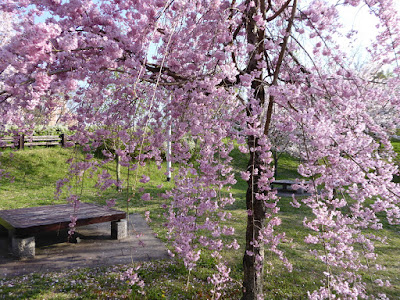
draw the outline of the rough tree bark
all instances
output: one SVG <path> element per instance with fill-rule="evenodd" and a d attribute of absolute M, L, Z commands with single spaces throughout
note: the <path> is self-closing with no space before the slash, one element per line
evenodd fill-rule
<path fill-rule="evenodd" d="M 258 299 L 263 296 L 264 253 L 264 247 L 262 243 L 258 243 L 256 248 L 252 242 L 259 240 L 260 231 L 264 230 L 265 222 L 265 215 L 266 211 L 265 202 L 256 199 L 255 194 L 259 193 L 258 187 L 259 173 L 253 171 L 256 169 L 260 170 L 262 162 L 259 151 L 251 152 L 247 170 L 251 174 L 248 183 L 248 188 L 246 194 L 246 205 L 248 213 L 246 233 L 246 246 L 243 261 L 244 276 L 243 285 L 243 293 L 242 300 L 253 300 Z M 263 28 L 259 28 L 254 20 L 254 16 L 259 12 L 263 15 L 264 19 L 268 21 L 265 15 L 266 9 L 265 0 L 254 0 L 255 5 L 248 10 L 246 17 L 247 18 L 246 27 L 247 42 L 255 47 L 255 51 L 251 54 L 246 71 L 249 74 L 256 70 L 261 71 L 259 76 L 252 83 L 252 89 L 254 92 L 254 98 L 258 100 L 260 106 L 264 106 L 266 98 L 265 87 L 263 83 L 263 70 L 259 70 L 257 56 L 266 59 L 264 47 L 265 32 Z M 297 6 L 297 0 L 293 0 L 291 13 L 286 30 L 287 33 L 284 38 L 276 65 L 274 70 L 268 70 L 268 74 L 273 74 L 271 86 L 276 85 L 287 46 Z M 268 136 L 269 129 L 271 121 L 274 101 L 274 98 L 271 94 L 268 98 L 268 102 L 265 125 L 264 126 L 264 135 Z M 249 136 L 247 141 L 249 149 L 257 147 L 258 143 L 256 136 Z M 292 0 L 288 0 L 282 8 L 287 7 Z M 249 107 L 247 112 L 251 112 L 251 107 Z M 261 258 L 257 263 L 256 259 L 257 257 Z M 246 1 L 248 6 L 250 8 L 249 1 Z"/>
<path fill-rule="evenodd" d="M 264 262 L 264 247 L 261 242 L 258 248 L 253 245 L 253 241 L 257 239 L 261 231 L 264 227 L 265 219 L 265 206 L 264 201 L 257 200 L 254 195 L 259 192 L 257 183 L 259 179 L 259 174 L 255 175 L 254 169 L 259 167 L 261 164 L 259 151 L 250 152 L 250 158 L 248 164 L 248 170 L 251 175 L 248 183 L 248 187 L 246 195 L 246 205 L 248 213 L 247 219 L 246 238 L 246 244 L 245 253 L 243 259 L 244 276 L 243 287 L 243 295 L 242 300 L 257 299 L 257 296 L 263 294 L 263 279 L 264 267 L 262 262 L 257 264 L 256 257 L 259 256 Z M 251 135 L 248 139 L 248 146 L 253 147 L 258 144 L 257 138 Z"/>
<path fill-rule="evenodd" d="M 265 219 L 265 208 L 264 201 L 257 201 L 254 194 L 258 192 L 257 186 L 259 175 L 255 175 L 254 169 L 259 168 L 261 162 L 259 158 L 260 153 L 257 151 L 255 152 L 250 152 L 250 157 L 247 170 L 251 174 L 248 183 L 248 188 L 246 194 L 246 206 L 248 212 L 246 234 L 246 246 L 243 261 L 244 274 L 243 287 L 243 293 L 242 300 L 246 300 L 257 299 L 259 295 L 263 295 L 263 274 L 264 268 L 263 263 L 257 265 L 256 261 L 256 257 L 261 257 L 264 262 L 264 248 L 261 244 L 260 247 L 254 247 L 253 241 L 257 240 L 260 231 L 264 227 Z M 258 10 L 266 6 L 260 1 L 255 1 L 256 5 L 248 10 L 247 17 L 247 39 L 249 43 L 255 46 L 256 50 L 249 59 L 249 63 L 246 72 L 250 73 L 258 69 L 258 62 L 256 58 L 256 54 L 263 55 L 264 51 L 264 30 L 257 28 L 254 18 Z M 265 100 L 265 92 L 262 83 L 262 72 L 257 79 L 252 82 L 252 89 L 254 92 L 254 97 L 258 99 L 259 103 L 263 104 Z M 255 147 L 258 143 L 256 136 L 249 136 L 247 141 L 249 149 Z M 251 112 L 251 107 L 249 107 L 247 112 Z"/>

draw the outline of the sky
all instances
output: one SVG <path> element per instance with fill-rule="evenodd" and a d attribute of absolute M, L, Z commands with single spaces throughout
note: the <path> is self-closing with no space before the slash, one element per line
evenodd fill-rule
<path fill-rule="evenodd" d="M 344 25 L 343 31 L 348 31 L 351 29 L 358 30 L 357 39 L 353 41 L 353 45 L 356 49 L 358 47 L 362 48 L 368 46 L 374 38 L 377 35 L 378 31 L 376 27 L 377 23 L 376 17 L 371 15 L 366 5 L 357 7 L 353 7 L 339 8 L 341 21 Z M 400 0 L 392 0 L 399 13 L 400 13 Z M 344 38 L 342 43 L 347 43 Z"/>

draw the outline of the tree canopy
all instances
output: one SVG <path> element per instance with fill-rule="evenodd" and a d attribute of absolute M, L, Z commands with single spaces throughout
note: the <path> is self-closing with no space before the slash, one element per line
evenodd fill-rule
<path fill-rule="evenodd" d="M 0 92 L 0 110 L 3 134 L 7 134 L 6 124 L 17 125 L 20 131 L 28 133 L 36 122 L 35 110 L 47 115 L 55 108 L 61 94 L 75 112 L 65 117 L 75 131 L 73 139 L 87 150 L 94 149 L 105 140 L 118 137 L 118 150 L 103 153 L 111 160 L 117 152 L 120 165 L 131 168 L 142 182 L 149 180 L 139 174 L 140 165 L 153 158 L 161 165 L 168 127 L 172 126 L 172 161 L 179 167 L 174 178 L 175 188 L 165 194 L 169 234 L 176 253 L 183 259 L 188 270 L 194 268 L 202 250 L 210 248 L 218 259 L 220 276 L 212 279 L 218 284 L 230 276 L 220 251 L 225 247 L 238 247 L 236 242 L 225 245 L 221 236 L 231 234 L 233 229 L 223 225 L 231 215 L 223 208 L 235 201 L 228 191 L 235 182 L 230 153 L 237 142 L 241 151 L 249 155 L 248 167 L 240 173 L 248 183 L 246 198 L 248 217 L 244 258 L 243 300 L 262 298 L 264 251 L 271 251 L 280 257 L 290 271 L 291 265 L 278 245 L 288 237 L 274 229 L 279 225 L 279 197 L 270 185 L 274 178 L 271 150 L 274 132 L 280 132 L 297 150 L 302 162 L 298 170 L 303 179 L 297 182 L 309 195 L 300 199 L 293 198 L 293 206 L 306 205 L 312 213 L 312 217 L 304 220 L 304 225 L 312 232 L 306 239 L 315 258 L 324 262 L 327 267 L 319 290 L 308 292 L 311 299 L 351 299 L 367 297 L 360 273 L 368 267 L 364 259 L 375 261 L 374 244 L 380 237 L 369 234 L 371 229 L 380 229 L 383 224 L 376 214 L 384 212 L 390 224 L 398 224 L 400 215 L 399 204 L 400 187 L 391 180 L 398 171 L 389 137 L 398 121 L 399 95 L 399 20 L 391 0 L 256 0 L 232 1 L 214 0 L 81 1 L 5 0 L 0 5 L 1 10 L 15 17 L 15 36 L 0 49 L 0 72 L 8 72 Z M 366 5 L 380 24 L 378 37 L 368 50 L 377 72 L 357 72 L 338 42 L 340 23 L 338 7 Z M 73 165 L 76 176 L 94 166 L 89 155 L 86 162 Z M 391 118 L 382 123 L 377 114 L 390 107 Z M 101 179 L 104 187 L 117 183 L 105 175 Z M 388 69 L 391 76 L 379 76 L 378 71 Z M 196 142 L 197 154 L 190 150 L 192 141 Z M 70 200 L 79 201 L 78 195 L 71 195 Z M 144 201 L 152 195 L 143 194 Z"/>

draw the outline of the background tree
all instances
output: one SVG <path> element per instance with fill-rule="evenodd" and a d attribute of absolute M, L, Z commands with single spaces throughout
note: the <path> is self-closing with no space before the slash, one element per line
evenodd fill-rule
<path fill-rule="evenodd" d="M 246 202 L 248 215 L 243 264 L 243 299 L 262 299 L 264 250 L 275 252 L 291 268 L 279 247 L 285 235 L 276 233 L 274 228 L 280 224 L 277 194 L 270 187 L 273 177 L 270 130 L 274 119 L 278 120 L 276 126 L 299 146 L 302 163 L 299 168 L 300 175 L 309 179 L 309 183 L 298 183 L 311 194 L 300 201 L 314 214 L 303 223 L 312 233 L 305 239 L 316 257 L 327 266 L 321 289 L 309 292 L 310 298 L 349 298 L 366 297 L 360 272 L 367 268 L 364 259 L 374 259 L 374 241 L 378 239 L 364 232 L 370 229 L 379 229 L 382 225 L 376 213 L 385 212 L 390 223 L 397 223 L 399 218 L 399 186 L 390 180 L 397 171 L 387 131 L 370 116 L 366 99 L 381 99 L 393 105 L 396 116 L 398 112 L 398 69 L 395 64 L 399 41 L 397 17 L 389 0 L 347 0 L 336 3 L 320 0 L 307 1 L 293 0 L 197 1 L 169 0 L 139 1 L 9 1 L 0 6 L 6 12 L 15 14 L 23 21 L 15 37 L 0 51 L 0 72 L 11 65 L 17 72 L 6 79 L 0 100 L 0 109 L 3 119 L 23 127 L 29 124 L 30 112 L 38 106 L 46 106 L 48 97 L 60 92 L 75 91 L 74 101 L 79 105 L 76 111 L 75 141 L 88 150 L 97 146 L 96 138 L 108 135 L 102 126 L 115 122 L 108 116 L 117 115 L 123 122 L 119 132 L 121 162 L 138 173 L 141 165 L 149 158 L 161 163 L 166 130 L 172 122 L 173 162 L 180 166 L 175 179 L 175 188 L 163 196 L 171 199 L 168 212 L 168 230 L 176 253 L 180 255 L 189 271 L 194 268 L 203 248 L 211 249 L 218 262 L 218 270 L 223 279 L 230 276 L 220 251 L 225 247 L 237 247 L 236 242 L 224 246 L 221 236 L 232 234 L 232 229 L 223 224 L 230 215 L 224 208 L 235 201 L 229 193 L 230 186 L 235 182 L 229 156 L 235 139 L 239 142 L 241 151 L 249 153 L 248 168 L 241 173 L 248 183 Z M 369 52 L 380 65 L 392 67 L 394 76 L 385 80 L 382 85 L 370 85 L 350 68 L 335 39 L 339 25 L 337 5 L 355 6 L 365 3 L 381 22 L 381 31 Z M 188 134 L 197 140 L 199 153 L 193 158 L 186 138 Z M 106 95 L 108 85 L 119 85 L 122 90 Z M 21 111 L 22 107 L 27 113 L 6 119 L 7 113 Z M 99 130 L 88 131 L 86 125 L 95 123 L 99 125 Z M 36 18 L 44 12 L 50 16 L 41 22 Z M 276 117 L 275 111 L 283 111 L 286 118 Z M 88 169 L 91 164 L 80 164 L 81 169 Z M 299 202 L 294 198 L 293 206 L 300 206 Z M 141 198 L 145 200 L 151 196 L 145 193 Z M 136 128 L 132 129 L 134 117 Z"/>
<path fill-rule="evenodd" d="M 0 28 L 0 46 L 3 46 L 10 40 L 14 33 L 15 32 L 13 26 L 12 15 L 3 11 L 1 11 L 0 14 L 0 16 L 2 20 L 2 24 Z"/>
<path fill-rule="evenodd" d="M 13 35 L 14 33 L 13 25 L 12 20 L 12 15 L 1 10 L 0 15 L 1 20 L 2 18 L 2 23 L 0 27 L 0 47 L 1 47 L 7 44 Z M 5 77 L 11 72 L 11 68 L 5 68 L 1 70 L 0 75 L 0 88 L 3 92 L 4 88 L 4 84 L 3 82 Z"/>

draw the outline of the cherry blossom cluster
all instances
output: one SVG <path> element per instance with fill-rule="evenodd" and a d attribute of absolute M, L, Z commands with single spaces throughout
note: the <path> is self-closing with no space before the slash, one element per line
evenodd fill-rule
<path fill-rule="evenodd" d="M 58 182 L 56 195 L 60 196 L 63 187 L 70 191 L 68 199 L 76 205 L 80 201 L 76 187 L 87 177 L 97 178 L 99 191 L 113 186 L 133 188 L 133 193 L 146 202 L 156 196 L 136 186 L 150 182 L 152 177 L 141 173 L 143 166 L 151 159 L 162 169 L 167 140 L 172 143 L 171 159 L 175 166 L 174 188 L 163 195 L 168 234 L 175 253 L 181 257 L 190 271 L 205 252 L 211 250 L 217 261 L 219 275 L 210 278 L 216 297 L 229 278 L 229 268 L 222 264 L 221 249 L 238 247 L 238 241 L 223 243 L 223 237 L 235 232 L 224 223 L 232 217 L 226 209 L 235 201 L 229 190 L 236 182 L 230 154 L 236 145 L 249 159 L 248 167 L 239 174 L 249 184 L 246 195 L 247 229 L 244 253 L 244 293 L 255 293 L 254 298 L 261 297 L 262 285 L 265 249 L 273 252 L 291 268 L 279 246 L 287 238 L 284 233 L 277 234 L 275 228 L 280 225 L 278 195 L 270 188 L 275 176 L 271 151 L 288 149 L 301 160 L 297 187 L 307 193 L 305 198 L 293 197 L 292 206 L 308 208 L 313 215 L 302 222 L 310 233 L 305 240 L 312 255 L 326 265 L 320 290 L 308 292 L 311 299 L 352 298 L 368 297 L 361 275 L 366 269 L 366 261 L 376 260 L 375 244 L 383 241 L 367 232 L 382 229 L 381 213 L 392 224 L 398 224 L 400 219 L 399 201 L 400 187 L 391 180 L 399 172 L 390 138 L 399 119 L 400 96 L 398 59 L 400 42 L 400 23 L 391 0 L 346 0 L 339 4 L 345 6 L 366 5 L 379 22 L 379 35 L 368 50 L 374 62 L 373 72 L 357 72 L 335 39 L 340 25 L 336 3 L 326 0 L 229 1 L 225 0 L 73 1 L 5 0 L 0 5 L 0 12 L 20 22 L 14 28 L 14 35 L 0 49 L 0 74 L 8 74 L 0 79 L 0 136 L 32 133 L 35 125 L 48 123 L 51 112 L 61 106 L 70 110 L 62 119 L 74 132 L 72 143 L 81 147 L 86 157 L 71 159 L 69 177 Z M 101 168 L 102 164 L 113 161 L 130 170 L 131 178 L 116 180 Z M 92 153 L 100 148 L 105 161 L 95 160 Z M 382 285 L 385 279 L 377 278 L 375 284 Z M 130 272 L 133 282 L 141 282 Z"/>

